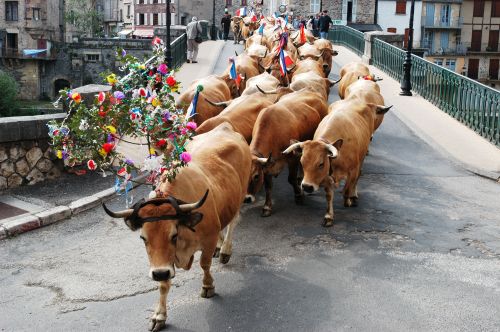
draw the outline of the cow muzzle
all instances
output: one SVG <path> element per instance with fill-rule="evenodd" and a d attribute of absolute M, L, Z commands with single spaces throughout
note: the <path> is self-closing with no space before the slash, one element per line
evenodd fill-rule
<path fill-rule="evenodd" d="M 150 276 L 153 280 L 158 281 L 166 281 L 171 279 L 175 277 L 175 270 L 171 267 L 166 267 L 164 268 L 155 268 L 150 270 Z"/>
<path fill-rule="evenodd" d="M 312 193 L 317 191 L 319 189 L 315 186 L 307 183 L 302 182 L 301 186 L 303 190 L 307 193 Z"/>

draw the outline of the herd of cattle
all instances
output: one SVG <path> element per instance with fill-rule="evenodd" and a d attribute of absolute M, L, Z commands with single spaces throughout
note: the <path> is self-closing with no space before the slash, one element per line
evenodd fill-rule
<path fill-rule="evenodd" d="M 305 30 L 288 33 L 270 17 L 260 29 L 243 23 L 245 51 L 234 58 L 237 73 L 243 78 L 239 84 L 230 73 L 232 64 L 222 75 L 212 75 L 195 81 L 178 99 L 178 106 L 188 108 L 200 84 L 203 88 L 198 97 L 195 120 L 198 125 L 197 134 L 187 147 L 192 159 L 189 166 L 181 169 L 174 181 L 160 183 L 158 197 L 137 203 L 132 209 L 116 212 L 105 209 L 110 216 L 123 219 L 132 230 L 139 229 L 149 257 L 151 278 L 160 282 L 160 299 L 151 319 L 150 330 L 157 331 L 165 326 L 166 314 L 166 297 L 177 268 L 190 269 L 196 252 L 201 250 L 200 265 L 204 272 L 201 296 L 206 298 L 214 296 L 213 278 L 210 273 L 212 258 L 217 256 L 222 263 L 228 262 L 232 252 L 232 234 L 239 217 L 240 207 L 243 201 L 252 202 L 264 184 L 266 196 L 262 216 L 269 216 L 272 211 L 272 178 L 278 176 L 287 165 L 289 170 L 288 181 L 293 188 L 296 203 L 300 204 L 304 198 L 304 192 L 311 193 L 323 187 L 326 193 L 327 207 L 323 227 L 332 226 L 334 218 L 333 203 L 334 190 L 345 180 L 343 194 L 345 207 L 357 206 L 357 184 L 372 136 L 390 107 L 385 106 L 377 80 L 363 63 L 350 63 L 341 69 L 339 82 L 327 79 L 332 67 L 332 57 L 337 54 L 329 41 L 314 38 L 310 32 Z M 293 61 L 282 75 L 279 56 L 282 48 Z M 337 82 L 341 100 L 328 105 L 329 90 Z"/>

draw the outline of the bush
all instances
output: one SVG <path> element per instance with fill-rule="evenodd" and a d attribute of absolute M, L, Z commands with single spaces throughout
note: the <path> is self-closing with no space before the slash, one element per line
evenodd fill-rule
<path fill-rule="evenodd" d="M 15 80 L 9 74 L 0 71 L 0 117 L 4 117 L 14 115 L 17 110 L 17 104 L 16 99 L 18 91 L 18 86 Z"/>

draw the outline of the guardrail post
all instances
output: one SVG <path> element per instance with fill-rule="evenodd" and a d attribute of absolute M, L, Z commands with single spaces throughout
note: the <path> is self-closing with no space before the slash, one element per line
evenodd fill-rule
<path fill-rule="evenodd" d="M 377 38 L 397 47 L 400 48 L 403 46 L 404 35 L 387 32 L 375 31 L 365 32 L 364 35 L 365 45 L 364 54 L 362 55 L 362 59 L 363 63 L 371 65 L 373 61 L 372 50 L 372 45 L 375 38 Z"/>

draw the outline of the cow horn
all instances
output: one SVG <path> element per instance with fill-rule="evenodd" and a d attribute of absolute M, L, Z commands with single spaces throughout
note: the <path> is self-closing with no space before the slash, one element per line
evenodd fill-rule
<path fill-rule="evenodd" d="M 377 109 L 376 108 L 376 113 L 379 114 L 383 114 L 387 113 L 390 109 L 391 107 L 392 109 L 393 105 L 388 106 L 382 105 L 375 105 Z"/>
<path fill-rule="evenodd" d="M 374 77 L 373 80 L 375 82 L 383 80 L 383 78 L 379 77 Z"/>
<path fill-rule="evenodd" d="M 336 81 L 335 81 L 328 79 L 330 83 L 330 86 L 334 86 L 334 85 L 339 83 L 342 79 L 342 77 L 340 78 Z"/>
<path fill-rule="evenodd" d="M 338 151 L 336 147 L 331 144 L 324 143 L 326 148 L 330 154 L 329 155 L 330 158 L 336 158 L 338 155 Z"/>
<path fill-rule="evenodd" d="M 232 100 L 220 102 L 213 102 L 208 99 L 205 98 L 206 101 L 210 104 L 217 107 L 227 107 L 232 101 Z"/>
<path fill-rule="evenodd" d="M 234 51 L 237 58 L 239 56 L 236 51 Z"/>
<path fill-rule="evenodd" d="M 132 214 L 134 210 L 132 209 L 128 209 L 116 212 L 112 212 L 112 211 L 108 209 L 104 203 L 102 203 L 103 208 L 107 215 L 114 218 L 124 218 L 128 217 Z"/>
<path fill-rule="evenodd" d="M 269 91 L 267 91 L 267 92 L 263 90 L 257 85 L 256 86 L 256 87 L 261 93 L 266 94 L 276 94 L 278 90 L 278 89 L 273 90 Z"/>
<path fill-rule="evenodd" d="M 337 50 L 333 50 L 332 56 L 333 54 L 333 56 L 337 56 L 338 55 L 338 51 Z"/>
<path fill-rule="evenodd" d="M 281 153 L 284 154 L 288 154 L 292 152 L 298 148 L 302 148 L 304 144 L 304 142 L 298 142 L 291 145 Z"/>
<path fill-rule="evenodd" d="M 203 197 L 197 202 L 192 203 L 184 204 L 179 205 L 179 210 L 182 212 L 186 213 L 199 208 L 203 205 L 208 195 L 209 191 L 208 189 L 207 189 Z"/>

